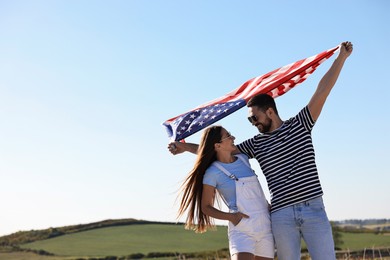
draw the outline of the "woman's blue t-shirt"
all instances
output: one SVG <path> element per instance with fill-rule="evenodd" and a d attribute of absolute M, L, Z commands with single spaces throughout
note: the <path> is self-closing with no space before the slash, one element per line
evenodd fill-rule
<path fill-rule="evenodd" d="M 236 181 L 228 177 L 227 175 L 214 165 L 212 164 L 206 171 L 203 180 L 203 184 L 206 184 L 216 188 L 220 194 L 225 203 L 229 209 L 234 211 L 237 210 L 236 201 L 236 190 L 235 183 Z M 254 171 L 250 168 L 240 159 L 236 157 L 235 161 L 231 163 L 223 163 L 219 162 L 228 172 L 235 175 L 239 179 L 243 177 L 249 177 L 255 175 Z M 249 162 L 248 157 L 242 153 L 241 157 Z"/>

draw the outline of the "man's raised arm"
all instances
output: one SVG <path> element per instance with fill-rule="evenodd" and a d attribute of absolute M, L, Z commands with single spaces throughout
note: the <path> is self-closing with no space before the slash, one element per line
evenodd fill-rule
<path fill-rule="evenodd" d="M 320 81 L 317 88 L 310 101 L 308 105 L 311 115 L 314 121 L 318 119 L 326 100 L 330 92 L 335 84 L 346 60 L 350 55 L 352 53 L 353 47 L 352 43 L 348 41 L 341 43 L 339 55 L 335 60 L 330 68 Z"/>

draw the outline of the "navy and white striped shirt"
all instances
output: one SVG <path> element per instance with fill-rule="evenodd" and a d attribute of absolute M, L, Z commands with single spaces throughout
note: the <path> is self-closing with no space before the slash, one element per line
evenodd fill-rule
<path fill-rule="evenodd" d="M 283 122 L 282 126 L 271 133 L 259 134 L 245 141 L 237 146 L 242 153 L 247 154 L 249 158 L 256 158 L 266 178 L 271 195 L 271 212 L 308 200 L 318 197 L 323 195 L 315 161 L 315 154 L 311 136 L 311 131 L 315 123 L 310 114 L 308 107 L 306 106 L 295 116 Z"/>

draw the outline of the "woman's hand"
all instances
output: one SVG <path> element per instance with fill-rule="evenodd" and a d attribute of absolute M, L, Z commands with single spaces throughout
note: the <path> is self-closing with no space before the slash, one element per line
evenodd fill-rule
<path fill-rule="evenodd" d="M 231 218 L 230 221 L 234 226 L 238 225 L 243 218 L 249 218 L 249 216 L 243 213 L 239 212 L 234 212 L 236 213 L 229 213 L 231 214 Z"/>

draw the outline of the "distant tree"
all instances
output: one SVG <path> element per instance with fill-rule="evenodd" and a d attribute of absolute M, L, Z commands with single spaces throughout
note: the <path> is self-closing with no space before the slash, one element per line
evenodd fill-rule
<path fill-rule="evenodd" d="M 332 232 L 334 241 L 335 249 L 337 250 L 339 250 L 343 247 L 341 247 L 344 243 L 342 239 L 342 235 L 339 228 L 335 223 L 331 222 L 332 228 Z"/>

